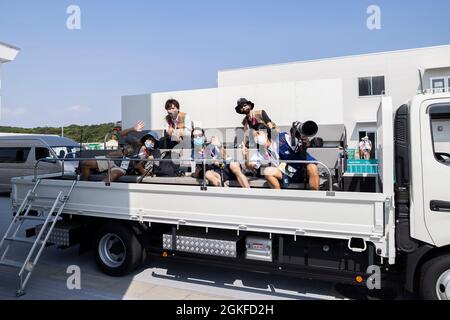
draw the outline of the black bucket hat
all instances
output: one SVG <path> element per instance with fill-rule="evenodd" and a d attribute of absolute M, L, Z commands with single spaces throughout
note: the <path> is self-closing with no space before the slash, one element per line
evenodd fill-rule
<path fill-rule="evenodd" d="M 158 147 L 159 143 L 159 138 L 158 134 L 154 131 L 150 131 L 145 133 L 144 133 L 140 140 L 142 145 L 143 144 L 144 144 L 146 140 L 150 138 L 155 142 L 155 146 Z"/>
<path fill-rule="evenodd" d="M 245 105 L 249 105 L 251 108 L 252 111 L 254 108 L 254 103 L 244 98 L 242 98 L 237 101 L 237 107 L 236 105 L 235 109 L 238 114 L 244 114 L 241 112 L 241 108 Z"/>

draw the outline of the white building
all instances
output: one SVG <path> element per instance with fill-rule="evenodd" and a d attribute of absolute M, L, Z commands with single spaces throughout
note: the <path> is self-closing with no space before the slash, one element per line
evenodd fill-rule
<path fill-rule="evenodd" d="M 2 86 L 1 77 L 1 70 L 2 64 L 12 61 L 15 59 L 20 50 L 20 49 L 17 48 L 7 44 L 0 42 L 0 108 L 1 106 L 1 90 Z"/>
<path fill-rule="evenodd" d="M 264 108 L 276 123 L 283 126 L 288 126 L 295 120 L 303 121 L 313 120 L 322 125 L 329 124 L 342 124 L 346 126 L 350 142 L 354 144 L 366 133 L 372 136 L 375 131 L 376 112 L 382 95 L 392 96 L 394 104 L 398 107 L 423 88 L 424 90 L 435 89 L 442 89 L 450 87 L 450 45 L 343 57 L 310 61 L 304 61 L 275 65 L 218 71 L 218 87 L 210 89 L 157 93 L 134 96 L 126 96 L 122 98 L 122 118 L 124 127 L 132 126 L 139 119 L 145 120 L 149 128 L 157 130 L 163 128 L 165 112 L 164 107 L 166 99 L 173 98 L 179 100 L 183 110 L 189 113 L 196 124 L 206 128 L 219 128 L 236 127 L 240 125 L 241 117 L 235 113 L 234 108 L 238 99 L 244 97 L 255 102 L 257 107 Z"/>

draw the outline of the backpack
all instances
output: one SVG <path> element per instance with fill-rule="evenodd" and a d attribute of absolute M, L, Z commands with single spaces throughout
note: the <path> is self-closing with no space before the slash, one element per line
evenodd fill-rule
<path fill-rule="evenodd" d="M 180 176 L 181 171 L 180 169 L 180 165 L 172 161 L 168 161 L 168 160 L 172 160 L 172 153 L 171 151 L 167 151 L 162 154 L 161 159 L 164 160 L 159 163 L 159 166 L 154 168 L 154 174 L 158 177 L 176 177 Z"/>
<path fill-rule="evenodd" d="M 310 145 L 313 148 L 323 148 L 324 144 L 324 143 L 323 139 L 319 137 L 316 137 L 312 139 Z"/>

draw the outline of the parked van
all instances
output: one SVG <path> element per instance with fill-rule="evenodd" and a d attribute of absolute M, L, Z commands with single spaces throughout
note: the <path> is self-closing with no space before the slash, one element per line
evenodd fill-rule
<path fill-rule="evenodd" d="M 11 178 L 22 176 L 26 176 L 34 174 L 34 168 L 37 160 L 47 158 L 53 160 L 45 163 L 41 163 L 38 168 L 38 173 L 43 174 L 61 172 L 62 161 L 59 160 L 67 157 L 74 157 L 74 153 L 80 150 L 79 144 L 70 139 L 54 135 L 33 135 L 11 134 L 2 134 L 0 137 L 0 192 L 11 192 Z M 65 165 L 64 171 L 73 172 L 77 164 L 68 161 Z"/>

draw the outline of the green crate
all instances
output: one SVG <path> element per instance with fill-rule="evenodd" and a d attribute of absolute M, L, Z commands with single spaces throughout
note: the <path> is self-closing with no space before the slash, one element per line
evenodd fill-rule
<path fill-rule="evenodd" d="M 351 160 L 355 160 L 356 149 L 348 149 L 347 151 L 348 159 Z"/>

